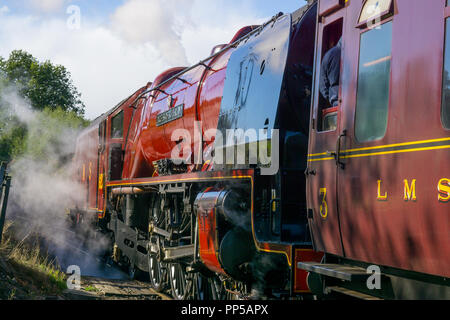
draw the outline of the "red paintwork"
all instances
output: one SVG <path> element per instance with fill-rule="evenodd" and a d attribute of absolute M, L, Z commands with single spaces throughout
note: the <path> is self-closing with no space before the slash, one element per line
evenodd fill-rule
<path fill-rule="evenodd" d="M 83 199 L 82 203 L 77 203 L 76 206 L 80 209 L 86 210 L 91 209 L 97 209 L 97 200 L 96 196 L 97 192 L 97 180 L 98 174 L 97 170 L 98 156 L 98 127 L 91 127 L 87 129 L 78 137 L 76 147 L 74 162 L 76 170 L 80 176 L 76 177 L 76 181 L 80 182 L 83 187 L 84 191 Z"/>
<path fill-rule="evenodd" d="M 449 157 L 450 149 L 442 149 L 370 156 L 345 159 L 345 169 L 337 168 L 334 160 L 310 162 L 308 167 L 317 171 L 317 176 L 308 176 L 308 207 L 314 209 L 314 219 L 311 223 L 316 249 L 364 262 L 446 277 L 450 277 L 449 202 L 438 202 L 438 180 L 450 177 Z M 363 1 L 351 1 L 342 9 L 326 17 L 319 28 L 318 45 L 320 49 L 322 27 L 344 16 L 344 26 L 341 92 L 342 103 L 338 115 L 338 128 L 335 132 L 319 133 L 312 129 L 310 136 L 310 155 L 335 150 L 338 135 L 347 129 L 347 136 L 342 141 L 342 150 L 374 147 L 407 142 L 446 138 L 450 137 L 450 131 L 443 128 L 440 120 L 441 104 L 445 19 L 445 1 L 397 0 L 394 6 L 394 14 L 392 18 L 393 32 L 389 110 L 387 131 L 383 139 L 362 144 L 355 139 L 354 129 L 360 35 L 367 30 L 356 28 Z M 417 201 L 404 201 L 404 179 L 410 182 L 415 178 Z M 328 217 L 324 220 L 318 213 L 321 199 L 318 188 L 327 187 Z M 382 194 L 389 193 L 386 201 L 377 200 L 378 180 L 382 180 Z M 314 105 L 313 120 L 317 112 L 317 93 Z"/>
<path fill-rule="evenodd" d="M 247 26 L 242 28 L 238 31 L 230 42 L 230 44 L 231 44 L 243 37 L 249 33 L 254 30 L 258 27 L 260 26 L 256 25 L 253 25 L 255 26 Z"/>
<path fill-rule="evenodd" d="M 117 106 L 105 114 L 94 120 L 90 127 L 84 130 L 80 135 L 77 140 L 75 156 L 73 162 L 77 171 L 81 175 L 75 179 L 81 182 L 85 188 L 86 196 L 86 200 L 81 203 L 77 203 L 76 207 L 83 210 L 96 211 L 102 216 L 104 212 L 105 198 L 105 188 L 107 181 L 107 174 L 109 169 L 108 158 L 111 143 L 118 143 L 124 145 L 125 139 L 133 112 L 133 108 L 130 107 L 137 97 L 146 88 L 144 87 L 137 91 L 131 96 L 123 101 Z M 124 111 L 124 137 L 119 139 L 111 139 L 111 119 L 121 111 Z M 106 123 L 106 142 L 103 152 L 100 151 L 99 128 L 101 123 Z M 101 174 L 104 174 L 103 189 L 99 185 L 99 179 Z M 82 180 L 83 167 L 86 167 L 86 179 Z"/>
<path fill-rule="evenodd" d="M 136 156 L 136 152 L 138 145 L 138 137 L 139 129 L 142 125 L 142 112 L 147 100 L 143 98 L 137 101 L 136 108 L 134 112 L 132 123 L 129 130 L 126 148 L 128 151 L 124 157 L 124 166 L 122 175 L 123 177 L 138 176 L 143 176 L 147 177 L 152 176 L 154 170 L 142 157 Z M 153 83 L 148 83 L 143 91 L 149 90 Z M 157 79 L 154 81 L 161 81 L 161 78 Z M 145 96 L 148 97 L 148 94 Z"/>
<path fill-rule="evenodd" d="M 152 88 L 158 87 L 160 84 L 166 81 L 177 74 L 181 72 L 186 68 L 184 67 L 175 67 L 165 71 L 155 78 L 153 85 L 149 86 Z"/>
<path fill-rule="evenodd" d="M 304 249 L 295 249 L 294 256 L 294 265 L 297 266 L 298 262 L 313 262 L 311 261 L 319 262 L 323 259 L 324 253 L 315 251 L 311 249 L 306 248 Z M 294 269 L 294 284 L 293 291 L 296 293 L 306 293 L 310 292 L 310 290 L 307 282 L 308 272 L 304 270 L 298 269 L 296 266 Z"/>
<path fill-rule="evenodd" d="M 221 266 L 218 255 L 217 256 L 218 248 L 217 219 L 215 207 L 221 190 L 217 190 L 211 187 L 209 187 L 196 198 L 201 202 L 197 212 L 197 216 L 199 235 L 199 253 L 203 263 L 211 270 L 225 275 L 226 273 Z"/>
<path fill-rule="evenodd" d="M 149 176 L 149 169 L 153 173 L 153 161 L 172 158 L 172 151 L 176 146 L 176 141 L 180 139 L 178 135 L 172 139 L 172 135 L 175 130 L 185 128 L 192 138 L 191 143 L 191 150 L 195 150 L 194 139 L 194 121 L 202 121 L 202 133 L 209 129 L 216 129 L 217 125 L 226 72 L 227 63 L 233 49 L 230 49 L 208 63 L 210 69 L 200 66 L 182 75 L 184 82 L 180 80 L 173 80 L 162 87 L 163 92 L 153 91 L 143 107 L 135 112 L 141 114 L 133 119 L 132 128 L 136 128 L 135 139 L 128 144 L 125 156 L 130 166 L 123 175 L 123 179 L 131 179 Z M 169 94 L 173 97 L 171 107 L 175 107 L 184 104 L 184 113 L 183 117 L 159 127 L 155 126 L 157 115 L 169 110 Z M 204 149 L 214 141 L 205 141 Z M 188 159 L 191 154 L 180 154 L 183 158 Z M 145 171 L 140 167 L 145 163 Z M 192 165 L 189 170 L 194 170 Z M 192 164 L 194 159 L 191 157 Z"/>

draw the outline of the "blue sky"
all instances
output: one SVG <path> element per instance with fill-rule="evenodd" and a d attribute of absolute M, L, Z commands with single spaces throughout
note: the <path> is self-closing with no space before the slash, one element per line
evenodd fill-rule
<path fill-rule="evenodd" d="M 7 57 L 12 50 L 19 49 L 26 50 L 42 61 L 47 60 L 64 65 L 71 73 L 75 85 L 82 94 L 82 99 L 85 103 L 87 118 L 92 119 L 106 111 L 169 67 L 190 65 L 208 56 L 212 47 L 216 45 L 229 42 L 237 30 L 244 26 L 262 23 L 279 12 L 291 13 L 305 4 L 305 0 L 283 0 L 279 1 L 261 0 L 69 0 L 0 0 L 0 56 Z M 72 4 L 80 8 L 80 23 L 78 28 L 70 28 L 67 10 Z"/>
<path fill-rule="evenodd" d="M 214 1 L 211 2 L 224 3 L 230 7 L 234 7 L 238 4 L 241 5 L 244 3 L 262 17 L 269 16 L 281 11 L 286 13 L 294 11 L 303 5 L 307 1 L 303 0 L 234 0 L 224 1 L 220 0 Z M 67 3 L 78 5 L 87 15 L 99 17 L 104 16 L 108 16 L 114 12 L 116 8 L 124 4 L 127 0 L 74 0 L 70 1 L 67 1 Z M 34 11 L 34 9 L 29 0 L 0 0 L 0 6 L 6 5 L 13 13 L 28 13 Z M 61 12 L 54 12 L 51 14 L 65 14 Z"/>

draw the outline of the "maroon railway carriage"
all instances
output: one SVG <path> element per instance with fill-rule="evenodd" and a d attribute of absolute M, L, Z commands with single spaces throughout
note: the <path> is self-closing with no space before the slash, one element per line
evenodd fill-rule
<path fill-rule="evenodd" d="M 307 192 L 310 224 L 315 250 L 327 252 L 324 259 L 326 266 L 313 263 L 300 263 L 300 268 L 320 274 L 325 286 L 340 292 L 358 291 L 379 297 L 400 298 L 449 298 L 450 254 L 450 117 L 449 82 L 450 54 L 449 23 L 450 9 L 448 1 L 397 0 L 355 1 L 319 0 L 314 97 L 312 104 L 308 165 Z M 340 95 L 339 107 L 332 110 L 319 99 L 318 84 L 321 60 L 330 43 L 342 37 Z M 360 276 L 370 264 L 381 267 L 382 278 L 381 289 L 370 290 Z M 353 266 L 344 270 L 342 265 Z"/>

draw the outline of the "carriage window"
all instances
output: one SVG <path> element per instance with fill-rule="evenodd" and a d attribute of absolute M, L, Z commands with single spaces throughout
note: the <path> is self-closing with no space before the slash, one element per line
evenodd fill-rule
<path fill-rule="evenodd" d="M 392 0 L 367 0 L 361 12 L 360 18 L 359 19 L 359 23 L 367 22 L 385 15 L 390 12 L 390 10 L 392 7 Z"/>
<path fill-rule="evenodd" d="M 342 18 L 328 25 L 324 28 L 322 46 L 319 90 L 318 127 L 318 131 L 329 131 L 336 130 L 338 108 L 340 101 L 339 96 L 341 57 L 343 22 Z"/>
<path fill-rule="evenodd" d="M 450 21 L 447 17 L 446 25 L 445 48 L 444 64 L 443 85 L 442 109 L 441 113 L 442 123 L 445 129 L 450 129 Z"/>
<path fill-rule="evenodd" d="M 392 22 L 388 22 L 377 28 L 372 29 L 362 34 L 360 44 L 359 72 L 358 79 L 357 100 L 355 126 L 355 135 L 358 141 L 363 142 L 376 140 L 382 138 L 385 134 L 387 127 L 389 95 L 391 60 L 392 36 Z"/>
<path fill-rule="evenodd" d="M 123 111 L 122 111 L 112 118 L 111 131 L 111 138 L 119 138 L 119 139 L 123 137 L 123 126 L 124 118 Z"/>

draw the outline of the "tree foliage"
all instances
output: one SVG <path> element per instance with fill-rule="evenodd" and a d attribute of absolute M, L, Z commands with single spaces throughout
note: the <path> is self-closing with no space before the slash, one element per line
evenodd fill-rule
<path fill-rule="evenodd" d="M 14 50 L 7 60 L 0 56 L 0 161 L 9 161 L 25 155 L 42 161 L 59 160 L 70 155 L 71 151 L 65 149 L 74 147 L 76 132 L 81 128 L 85 127 L 90 123 L 84 119 L 84 105 L 80 99 L 80 94 L 72 83 L 70 74 L 64 66 L 54 65 L 49 61 L 41 62 L 25 51 Z M 16 105 L 16 100 L 20 100 L 20 109 Z M 28 115 L 23 117 L 23 110 Z"/>
<path fill-rule="evenodd" d="M 53 65 L 50 61 L 40 62 L 30 54 L 21 50 L 15 50 L 10 53 L 9 59 L 0 59 L 0 72 L 2 72 L 7 82 L 16 86 L 21 94 L 29 100 L 34 109 L 41 110 L 48 108 L 52 109 L 61 108 L 66 111 L 71 111 L 83 116 L 85 107 L 81 99 L 81 95 L 73 84 L 70 74 L 64 66 L 58 65 Z"/>

